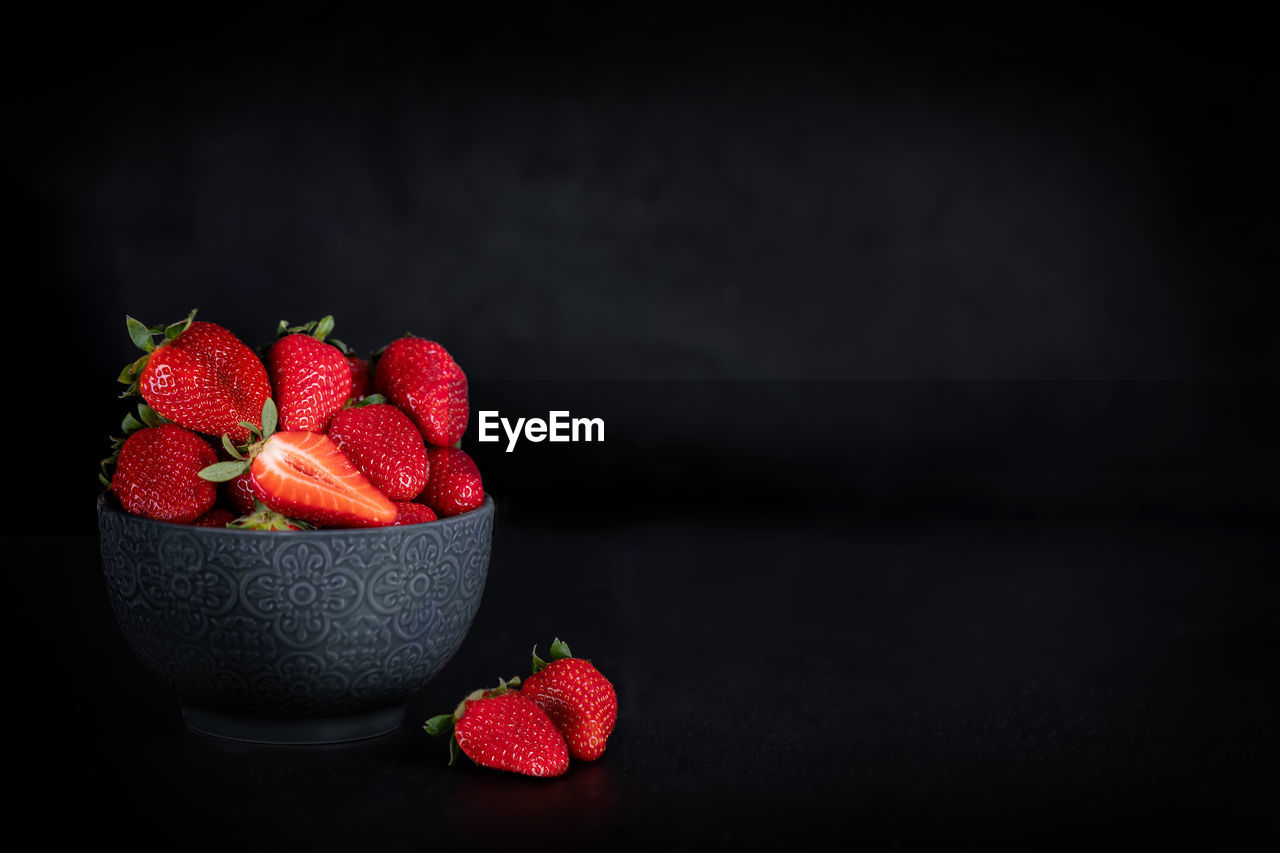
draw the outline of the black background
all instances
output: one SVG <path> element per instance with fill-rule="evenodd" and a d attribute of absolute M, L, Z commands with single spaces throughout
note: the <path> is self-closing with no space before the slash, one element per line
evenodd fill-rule
<path fill-rule="evenodd" d="M 267 833 L 273 808 L 249 806 L 232 780 L 256 778 L 261 797 L 310 772 L 311 787 L 277 807 L 331 815 L 349 772 L 380 793 L 333 836 L 413 846 L 423 833 L 478 833 L 488 808 L 522 827 L 548 807 L 588 800 L 592 831 L 666 842 L 717 837 L 744 843 L 833 830 L 904 843 L 933 839 L 1200 842 L 1262 824 L 1277 788 L 1263 773 L 1275 757 L 1271 518 L 1276 507 L 1276 76 L 1263 26 L 1246 19 L 1089 17 L 1073 9 L 1009 16 L 970 10 L 871 16 L 832 7 L 726 7 L 426 4 L 411 14 L 190 14 L 140 20 L 100 11 L 62 20 L 22 12 L 8 29 L 3 181 L 10 225 L 11 491 L 6 523 L 21 606 L 15 720 L 37 728 L 38 803 L 71 814 L 70 785 L 87 772 L 123 826 L 202 826 L 167 783 L 194 784 L 229 842 Z M 337 336 L 367 352 L 408 331 L 443 342 L 469 374 L 474 408 L 525 418 L 561 408 L 606 419 L 605 444 L 498 446 L 467 439 L 501 511 L 486 604 L 459 659 L 423 693 L 424 714 L 522 662 L 528 646 L 557 632 L 616 673 L 625 715 L 606 762 L 538 793 L 457 768 L 445 776 L 409 729 L 396 743 L 308 754 L 215 747 L 182 733 L 174 705 L 138 671 L 111 625 L 93 560 L 94 468 L 125 408 L 113 379 L 132 356 L 122 317 L 165 323 L 193 308 L 257 345 L 277 324 L 335 314 Z M 68 731 L 89 711 L 125 728 L 78 745 Z"/>

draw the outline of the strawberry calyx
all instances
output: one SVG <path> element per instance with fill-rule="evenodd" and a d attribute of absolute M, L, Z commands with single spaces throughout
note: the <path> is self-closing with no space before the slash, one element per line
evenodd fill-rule
<path fill-rule="evenodd" d="M 286 320 L 281 320 L 277 327 L 277 340 L 291 334 L 302 334 L 311 336 L 317 340 L 332 345 L 345 355 L 350 355 L 353 351 L 343 342 L 337 339 L 330 339 L 326 341 L 326 337 L 332 332 L 334 325 L 333 315 L 327 315 L 318 321 L 314 321 L 298 326 L 289 326 Z"/>
<path fill-rule="evenodd" d="M 278 422 L 278 411 L 273 400 L 268 397 L 263 406 L 261 430 L 249 421 L 239 423 L 251 433 L 251 440 L 238 447 L 225 432 L 222 437 L 222 446 L 233 459 L 215 463 L 201 470 L 198 476 L 212 482 L 227 482 L 248 471 L 253 459 L 276 430 Z"/>
<path fill-rule="evenodd" d="M 382 404 L 386 404 L 389 402 L 386 397 L 380 394 L 371 394 L 359 399 L 351 398 L 344 404 L 343 409 L 351 409 L 360 408 L 371 405 Z"/>
<path fill-rule="evenodd" d="M 540 658 L 537 653 L 537 645 L 535 644 L 532 654 L 532 673 L 536 674 L 541 671 L 552 662 L 563 659 L 573 657 L 567 644 L 562 641 L 558 638 L 555 638 L 550 648 L 549 655 L 551 661 L 545 661 Z"/>
<path fill-rule="evenodd" d="M 304 521 L 290 518 L 267 507 L 261 501 L 255 500 L 253 513 L 237 518 L 227 524 L 227 528 L 272 531 L 311 530 L 315 527 Z"/>
<path fill-rule="evenodd" d="M 162 336 L 161 345 L 176 338 L 191 326 L 198 309 L 192 309 L 186 318 L 173 323 L 149 327 L 131 316 L 126 315 L 126 327 L 131 340 L 137 347 L 143 351 L 144 355 L 127 365 L 120 373 L 117 381 L 129 387 L 119 396 L 123 398 L 140 395 L 139 385 L 141 374 L 151 355 L 157 348 L 156 337 Z"/>
<path fill-rule="evenodd" d="M 153 427 L 172 422 L 162 416 L 149 406 L 144 403 L 138 405 L 138 414 L 136 418 L 132 412 L 126 414 L 121 424 L 121 428 L 124 433 L 124 437 L 109 436 L 111 454 L 100 462 L 99 480 L 105 487 L 110 488 L 109 469 L 117 463 L 120 451 L 128 437 L 142 428 Z"/>
<path fill-rule="evenodd" d="M 499 678 L 498 685 L 494 688 L 474 690 L 461 700 L 452 713 L 438 715 L 425 720 L 423 727 L 428 734 L 435 736 L 449 734 L 450 756 L 449 766 L 453 765 L 461 751 L 453 732 L 455 724 L 465 713 L 469 703 L 477 700 L 499 696 L 520 685 L 521 681 L 520 676 L 514 676 L 510 679 Z"/>

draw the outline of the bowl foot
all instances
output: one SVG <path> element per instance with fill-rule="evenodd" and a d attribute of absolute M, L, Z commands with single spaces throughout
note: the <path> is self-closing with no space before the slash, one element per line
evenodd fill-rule
<path fill-rule="evenodd" d="M 292 718 L 271 718 L 242 716 L 183 703 L 182 712 L 187 729 L 200 734 L 230 740 L 274 744 L 324 744 L 366 739 L 393 732 L 401 726 L 406 706 L 402 704 L 361 714 L 332 717 Z"/>

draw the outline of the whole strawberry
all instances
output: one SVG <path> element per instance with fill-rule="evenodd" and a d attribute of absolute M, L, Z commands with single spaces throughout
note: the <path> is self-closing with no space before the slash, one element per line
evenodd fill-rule
<path fill-rule="evenodd" d="M 479 470 L 469 455 L 459 448 L 431 447 L 428 451 L 430 461 L 428 482 L 419 499 L 433 509 L 442 517 L 455 516 L 475 509 L 483 504 L 485 495 Z"/>
<path fill-rule="evenodd" d="M 465 374 L 441 344 L 407 335 L 390 343 L 377 359 L 374 371 L 375 389 L 411 416 L 427 442 L 437 446 L 452 446 L 460 440 L 465 431 L 469 417 L 468 386 Z"/>
<path fill-rule="evenodd" d="M 193 310 L 184 321 L 161 327 L 147 327 L 130 316 L 125 319 L 131 340 L 146 353 L 123 370 L 118 381 L 130 386 L 123 396 L 139 393 L 150 407 L 166 419 L 194 431 L 215 436 L 226 434 L 236 441 L 248 440 L 250 433 L 244 422 L 260 426 L 260 415 L 264 402 L 272 395 L 266 369 L 256 354 L 227 329 L 212 323 L 195 321 Z M 159 335 L 163 337 L 157 347 L 154 338 Z"/>
<path fill-rule="evenodd" d="M 194 526 L 221 528 L 227 527 L 237 517 L 229 510 L 224 508 L 216 507 L 190 523 Z"/>
<path fill-rule="evenodd" d="M 247 473 L 255 499 L 281 515 L 326 527 L 384 526 L 393 524 L 398 516 L 397 506 L 369 482 L 325 434 L 303 431 L 274 432 L 278 417 L 273 402 L 267 400 L 261 416 L 263 428 L 254 441 L 241 448 L 229 446 L 238 458 L 210 465 L 200 472 L 200 477 L 213 482 L 227 482 Z"/>
<path fill-rule="evenodd" d="M 452 765 L 459 750 L 478 765 L 538 777 L 555 777 L 567 772 L 570 756 L 563 739 L 547 715 L 522 692 L 510 689 L 520 683 L 519 677 L 506 681 L 500 680 L 496 689 L 474 691 L 459 704 L 453 713 L 430 718 L 423 728 L 433 736 L 452 731 L 450 746 Z"/>
<path fill-rule="evenodd" d="M 347 353 L 346 357 L 352 372 L 352 386 L 349 400 L 358 402 L 373 393 L 373 372 L 370 362 L 351 353 Z"/>
<path fill-rule="evenodd" d="M 126 511 L 143 517 L 180 523 L 192 523 L 213 508 L 216 497 L 216 486 L 200 477 L 198 472 L 216 461 L 216 453 L 201 436 L 177 424 L 162 423 L 133 431 L 120 447 L 109 487 Z"/>
<path fill-rule="evenodd" d="M 420 494 L 428 483 L 429 457 L 421 435 L 409 417 L 395 406 L 375 402 L 338 411 L 332 418 L 327 434 L 339 448 L 374 485 L 393 501 L 410 501 Z M 382 399 L 376 396 L 370 400 Z"/>
<path fill-rule="evenodd" d="M 222 484 L 222 499 L 237 517 L 247 515 L 255 511 L 255 499 L 250 475 L 247 471 Z"/>
<path fill-rule="evenodd" d="M 550 652 L 551 662 L 544 662 L 537 655 L 536 645 L 533 654 L 533 672 L 520 691 L 543 709 L 562 734 L 573 757 L 585 761 L 596 760 L 605 751 L 606 743 L 615 726 L 618 708 L 616 693 L 612 685 L 589 661 L 572 657 L 568 646 L 557 638 L 552 644 Z"/>
<path fill-rule="evenodd" d="M 343 407 L 350 396 L 352 385 L 351 367 L 341 349 L 323 341 L 333 327 L 333 316 L 326 316 L 322 320 L 297 327 L 288 327 L 286 321 L 281 321 L 277 331 L 280 337 L 267 352 L 266 364 L 279 414 L 279 426 L 284 431 L 302 431 L 325 432 L 333 414 Z"/>
<path fill-rule="evenodd" d="M 430 522 L 438 520 L 436 514 L 427 506 L 412 502 L 395 502 L 399 514 L 392 525 L 406 525 Z"/>

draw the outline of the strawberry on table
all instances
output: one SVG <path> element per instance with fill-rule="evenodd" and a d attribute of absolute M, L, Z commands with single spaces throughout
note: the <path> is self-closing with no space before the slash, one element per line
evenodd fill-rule
<path fill-rule="evenodd" d="M 109 487 L 127 512 L 149 518 L 180 523 L 190 523 L 207 513 L 215 503 L 216 487 L 199 476 L 201 470 L 217 461 L 216 453 L 201 436 L 176 424 L 157 421 L 155 426 L 147 426 L 132 432 L 120 445 Z"/>
<path fill-rule="evenodd" d="M 430 459 L 427 485 L 419 497 L 421 501 L 431 507 L 441 517 L 455 516 L 475 509 L 483 504 L 485 495 L 479 470 L 469 455 L 459 448 L 432 447 L 427 450 Z"/>
<path fill-rule="evenodd" d="M 519 677 L 500 681 L 496 689 L 474 691 L 459 704 L 453 713 L 430 718 L 423 726 L 429 734 L 440 735 L 451 732 L 450 747 L 452 765 L 459 750 L 478 765 L 537 777 L 555 777 L 567 772 L 569 764 L 569 754 L 563 739 L 546 714 L 530 699 L 512 688 L 519 685 Z"/>
<path fill-rule="evenodd" d="M 342 453 L 333 441 L 323 434 L 304 431 L 275 432 L 277 414 L 272 401 L 268 400 L 262 412 L 263 429 L 255 441 L 236 451 L 240 458 L 211 465 L 200 472 L 201 477 L 214 482 L 225 482 L 248 472 L 254 496 L 268 508 L 291 518 L 326 527 L 382 526 L 392 524 L 399 515 L 395 505 L 370 482 Z"/>
<path fill-rule="evenodd" d="M 551 646 L 549 663 L 539 659 L 536 646 L 533 653 L 533 674 L 525 681 L 521 691 L 543 709 L 562 734 L 573 758 L 586 761 L 596 760 L 605 751 L 606 743 L 615 726 L 618 706 L 616 693 L 611 683 L 587 660 L 572 657 L 568 646 L 557 638 Z"/>
<path fill-rule="evenodd" d="M 377 359 L 374 371 L 375 390 L 410 415 L 428 443 L 438 446 L 452 446 L 460 440 L 465 431 L 469 417 L 468 388 L 466 376 L 442 345 L 435 342 L 407 335 L 390 343 Z"/>
<path fill-rule="evenodd" d="M 235 441 L 246 441 L 250 434 L 242 421 L 258 425 L 263 404 L 272 394 L 266 370 L 257 355 L 229 330 L 212 323 L 194 321 L 194 309 L 185 320 L 167 326 L 147 327 L 130 316 L 125 319 L 131 340 L 146 353 L 123 370 L 118 381 L 129 386 L 124 396 L 139 393 L 149 406 L 166 419 L 194 431 L 216 436 L 227 434 Z M 163 336 L 159 344 L 154 343 L 156 336 Z"/>
<path fill-rule="evenodd" d="M 267 353 L 266 364 L 279 414 L 280 428 L 285 431 L 325 432 L 333 414 L 341 409 L 351 395 L 352 371 L 346 356 L 338 346 L 325 342 L 325 338 L 333 328 L 333 316 L 326 316 L 319 321 L 289 328 L 286 321 L 281 320 L 277 331 L 280 336 Z"/>
<path fill-rule="evenodd" d="M 376 395 L 363 404 L 337 412 L 332 418 L 327 434 L 344 454 L 381 491 L 393 501 L 410 501 L 420 494 L 428 483 L 429 456 L 421 434 L 407 415 L 394 406 L 376 401 L 383 399 Z"/>

